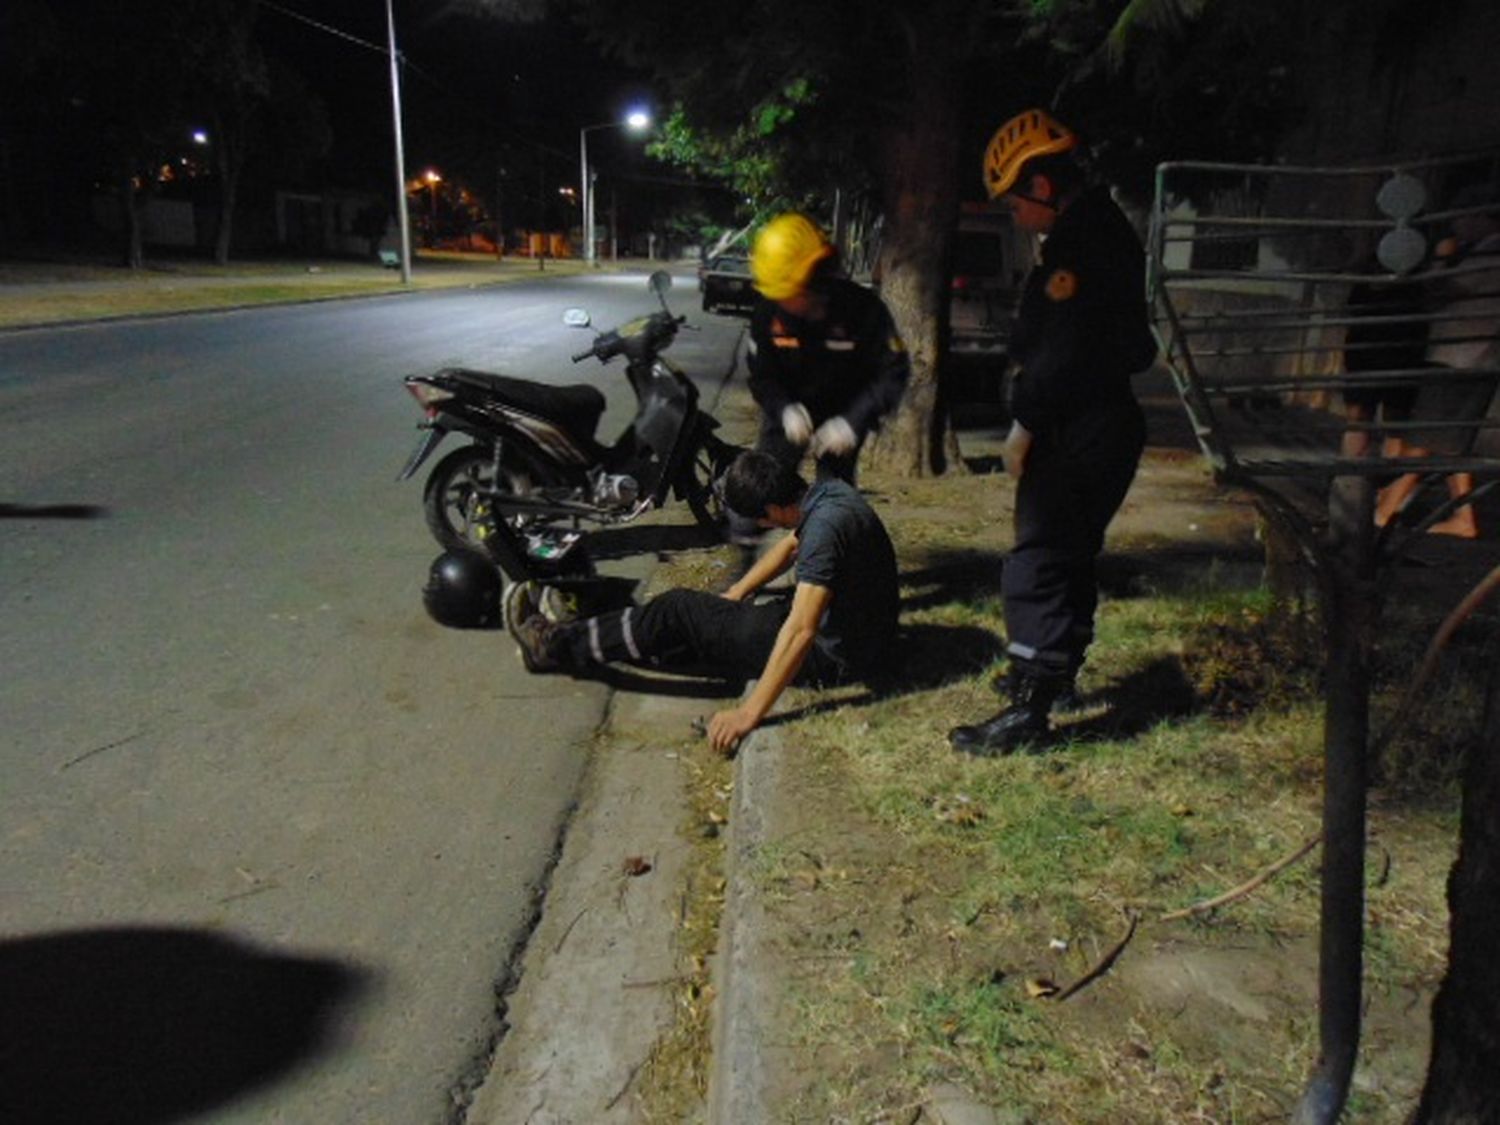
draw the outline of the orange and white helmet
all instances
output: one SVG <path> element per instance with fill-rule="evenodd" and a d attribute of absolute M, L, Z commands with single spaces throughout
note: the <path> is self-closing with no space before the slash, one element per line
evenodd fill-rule
<path fill-rule="evenodd" d="M 983 162 L 983 176 L 989 199 L 996 199 L 1015 188 L 1025 161 L 1038 157 L 1073 150 L 1079 142 L 1075 134 L 1042 109 L 1030 109 L 1015 116 L 1000 126 L 988 143 Z"/>

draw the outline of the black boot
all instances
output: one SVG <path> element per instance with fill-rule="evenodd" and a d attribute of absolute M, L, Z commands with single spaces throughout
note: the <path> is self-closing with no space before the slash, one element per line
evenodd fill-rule
<path fill-rule="evenodd" d="M 1046 741 L 1050 733 L 1049 714 L 1052 704 L 1067 684 L 1062 678 L 1042 677 L 1029 672 L 1019 671 L 1013 674 L 1010 688 L 1011 704 L 980 724 L 957 726 L 949 732 L 949 741 L 955 750 L 979 756 L 996 756 L 1008 753 L 1022 746 Z"/>
<path fill-rule="evenodd" d="M 1095 705 L 1091 697 L 1079 692 L 1073 674 L 1060 681 L 1059 689 L 1051 705 L 1051 715 L 1063 718 L 1076 718 L 1087 712 Z M 1013 670 L 1006 673 L 998 674 L 991 680 L 991 688 L 1003 698 L 1014 698 L 1016 680 L 1022 673 Z"/>

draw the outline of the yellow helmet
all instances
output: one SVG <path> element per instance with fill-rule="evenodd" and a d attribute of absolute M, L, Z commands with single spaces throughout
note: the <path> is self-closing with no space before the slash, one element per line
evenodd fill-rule
<path fill-rule="evenodd" d="M 802 293 L 817 264 L 835 254 L 833 246 L 821 229 L 804 215 L 789 211 L 769 221 L 757 235 L 751 255 L 751 270 L 755 288 L 765 297 L 775 302 Z"/>
<path fill-rule="evenodd" d="M 989 198 L 994 199 L 1013 189 L 1025 162 L 1033 158 L 1071 150 L 1079 144 L 1076 135 L 1044 110 L 1032 108 L 1017 115 L 1001 125 L 989 141 L 984 157 L 983 176 Z"/>

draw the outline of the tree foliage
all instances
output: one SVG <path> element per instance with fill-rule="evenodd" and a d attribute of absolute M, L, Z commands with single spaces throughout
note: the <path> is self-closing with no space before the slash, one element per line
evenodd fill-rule
<path fill-rule="evenodd" d="M 215 257 L 227 260 L 241 177 L 255 158 L 284 175 L 327 146 L 328 123 L 322 105 L 287 68 L 266 57 L 256 35 L 259 5 L 253 0 L 81 0 L 61 6 L 35 0 L 11 0 L 0 26 L 0 79 L 9 95 L 0 99 L 0 143 L 26 166 L 27 198 L 6 200 L 6 229 L 13 232 L 22 226 L 21 213 L 29 208 L 34 231 L 54 239 L 60 232 L 52 208 L 67 209 L 73 227 L 89 212 L 91 196 L 103 189 L 115 194 L 126 226 L 125 260 L 138 267 L 143 257 L 141 221 L 146 207 L 187 151 L 212 165 L 213 174 L 198 183 L 197 192 L 220 205 Z M 189 134 L 200 129 L 208 134 L 208 148 L 194 148 Z M 24 104 L 27 112 L 6 112 Z"/>

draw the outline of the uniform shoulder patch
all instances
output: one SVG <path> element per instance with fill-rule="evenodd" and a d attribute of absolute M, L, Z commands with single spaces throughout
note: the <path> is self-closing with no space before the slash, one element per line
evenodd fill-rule
<path fill-rule="evenodd" d="M 1045 293 L 1050 300 L 1057 302 L 1069 300 L 1076 295 L 1078 287 L 1078 279 L 1076 274 L 1069 270 L 1060 268 L 1053 271 L 1048 277 L 1045 283 Z"/>

